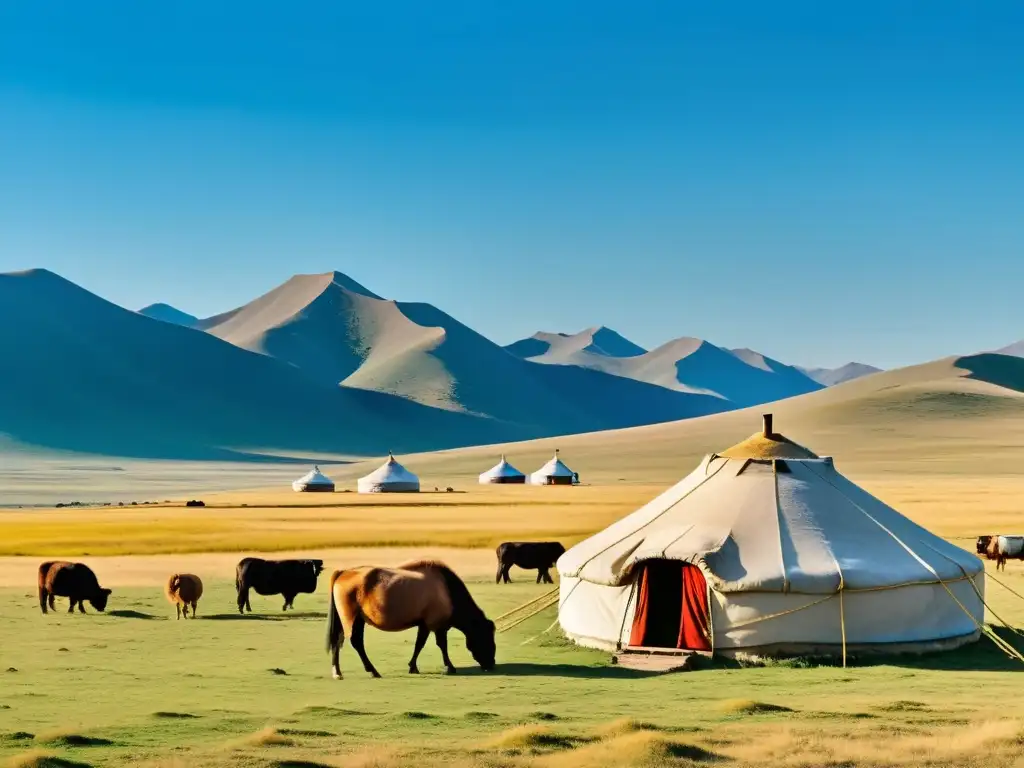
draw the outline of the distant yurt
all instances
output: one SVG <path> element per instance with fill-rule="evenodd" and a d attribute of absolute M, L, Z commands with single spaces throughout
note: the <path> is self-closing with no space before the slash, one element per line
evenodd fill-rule
<path fill-rule="evenodd" d="M 567 635 L 583 646 L 611 649 L 650 648 L 691 650 L 738 656 L 837 655 L 874 652 L 893 653 L 950 649 L 979 639 L 984 615 L 984 565 L 977 557 L 930 533 L 841 475 L 832 462 L 774 432 L 768 415 L 762 432 L 722 453 L 708 455 L 690 475 L 646 505 L 566 552 L 556 564 L 561 575 L 559 621 Z"/>
<path fill-rule="evenodd" d="M 335 484 L 320 471 L 317 465 L 310 472 L 292 483 L 293 490 L 297 492 L 334 492 L 335 488 Z"/>
<path fill-rule="evenodd" d="M 484 473 L 480 474 L 479 479 L 479 484 L 523 484 L 526 480 L 525 474 L 521 472 L 513 466 L 507 462 L 506 457 L 502 455 L 499 463 Z"/>
<path fill-rule="evenodd" d="M 576 477 L 575 473 L 560 460 L 557 449 L 554 456 L 543 466 L 538 470 L 530 475 L 530 483 L 534 485 L 572 485 Z"/>
<path fill-rule="evenodd" d="M 376 470 L 357 481 L 357 488 L 359 493 L 410 492 L 418 492 L 420 488 L 419 479 L 400 464 L 390 453 L 388 460 Z"/>

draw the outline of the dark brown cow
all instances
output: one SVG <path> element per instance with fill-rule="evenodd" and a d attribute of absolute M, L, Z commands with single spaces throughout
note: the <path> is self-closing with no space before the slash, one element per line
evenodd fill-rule
<path fill-rule="evenodd" d="M 38 588 L 40 608 L 45 615 L 49 609 L 55 610 L 55 597 L 68 597 L 70 601 L 69 613 L 73 613 L 76 603 L 80 613 L 85 613 L 83 601 L 88 600 L 96 610 L 101 612 L 105 610 L 108 598 L 113 590 L 101 588 L 93 571 L 86 564 L 61 561 L 43 562 L 38 569 Z"/>
<path fill-rule="evenodd" d="M 566 550 L 560 542 L 504 542 L 497 548 L 496 552 L 498 563 L 496 582 L 510 583 L 509 571 L 513 565 L 523 569 L 538 571 L 537 582 L 554 583 L 548 571 L 555 565 L 558 559 Z"/>
<path fill-rule="evenodd" d="M 237 602 L 239 613 L 252 610 L 249 601 L 249 590 L 253 589 L 260 595 L 266 596 L 279 594 L 284 597 L 283 610 L 294 609 L 293 602 L 296 596 L 303 593 L 310 594 L 316 592 L 319 573 L 323 572 L 323 560 L 315 559 L 289 560 L 266 560 L 258 558 L 245 558 L 238 563 L 236 570 L 236 582 Z"/>

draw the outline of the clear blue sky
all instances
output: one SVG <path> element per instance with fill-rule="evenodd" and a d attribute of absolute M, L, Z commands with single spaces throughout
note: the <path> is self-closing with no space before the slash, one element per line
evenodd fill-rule
<path fill-rule="evenodd" d="M 388 298 L 432 302 L 502 344 L 540 329 L 570 331 L 602 323 L 649 347 L 679 335 L 697 335 L 726 346 L 749 346 L 791 363 L 835 364 L 854 359 L 890 366 L 1002 345 L 1024 336 L 1024 8 L 1021 2 L 551 2 L 160 2 L 49 1 L 0 3 L 0 272 L 43 265 L 118 303 L 134 307 L 160 300 L 202 316 L 242 304 L 297 272 L 341 270 Z"/>

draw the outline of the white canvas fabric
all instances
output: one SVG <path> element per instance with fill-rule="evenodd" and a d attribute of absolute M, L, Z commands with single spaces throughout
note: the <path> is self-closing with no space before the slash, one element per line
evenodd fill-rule
<path fill-rule="evenodd" d="M 416 492 L 420 490 L 419 478 L 396 461 L 393 455 L 389 455 L 388 460 L 377 469 L 357 481 L 357 489 L 359 493 L 402 492 Z"/>
<path fill-rule="evenodd" d="M 648 559 L 668 559 L 692 563 L 702 570 L 709 588 L 713 649 L 717 651 L 755 648 L 895 644 L 924 644 L 977 636 L 983 617 L 984 566 L 978 558 L 917 525 L 837 472 L 831 459 L 748 459 L 709 455 L 690 475 L 643 507 L 567 551 L 558 561 L 561 584 L 559 619 L 564 630 L 584 646 L 611 647 L 628 642 L 635 606 L 636 565 Z"/>
<path fill-rule="evenodd" d="M 300 492 L 323 491 L 333 491 L 336 485 L 320 471 L 316 465 L 312 470 L 302 477 L 292 483 L 293 491 Z"/>
<path fill-rule="evenodd" d="M 524 474 L 507 462 L 506 457 L 502 455 L 499 463 L 487 471 L 479 475 L 479 484 L 489 484 L 521 480 L 525 478 Z"/>
<path fill-rule="evenodd" d="M 550 478 L 566 478 L 570 479 L 574 476 L 574 472 L 570 469 L 561 461 L 557 453 L 544 465 L 538 470 L 531 474 L 529 479 L 531 484 L 540 485 L 544 485 L 548 484 Z"/>

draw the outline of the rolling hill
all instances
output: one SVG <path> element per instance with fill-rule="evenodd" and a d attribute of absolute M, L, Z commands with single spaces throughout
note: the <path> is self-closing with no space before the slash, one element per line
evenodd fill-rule
<path fill-rule="evenodd" d="M 801 372 L 824 386 L 833 386 L 865 376 L 880 372 L 881 369 L 863 363 L 851 362 L 837 368 L 807 368 L 795 366 Z"/>
<path fill-rule="evenodd" d="M 193 327 L 198 323 L 198 318 L 175 308 L 175 307 L 162 303 L 157 303 L 146 306 L 138 311 L 141 315 L 166 322 L 187 327 Z"/>
<path fill-rule="evenodd" d="M 663 391 L 647 382 L 624 382 L 600 371 L 554 371 L 520 359 L 432 305 L 383 299 L 343 274 L 335 272 L 317 275 L 299 275 L 243 307 L 199 323 L 198 327 L 237 346 L 284 362 L 320 384 L 395 395 L 434 408 L 471 414 L 526 427 L 537 434 L 558 434 L 670 420 L 720 411 L 723 407 L 711 397 Z"/>
<path fill-rule="evenodd" d="M 965 477 L 1018 477 L 1024 449 L 1024 359 L 994 354 L 953 358 L 880 373 L 776 403 L 676 422 L 604 432 L 456 450 L 407 457 L 407 463 L 419 472 L 455 482 L 471 478 L 502 452 L 519 467 L 539 466 L 558 447 L 564 461 L 586 481 L 665 484 L 688 473 L 706 453 L 722 450 L 760 429 L 762 412 L 774 412 L 776 429 L 823 455 L 833 455 L 844 470 L 879 478 L 915 476 L 948 478 Z"/>
<path fill-rule="evenodd" d="M 0 359 L 8 361 L 0 385 L 0 432 L 8 442 L 96 454 L 168 458 L 225 458 L 249 453 L 368 455 L 394 450 L 462 445 L 497 439 L 510 433 L 537 434 L 521 427 L 430 408 L 400 398 L 359 390 L 323 386 L 272 358 L 238 348 L 209 334 L 150 318 L 116 306 L 47 271 L 37 271 L 0 275 Z"/>
<path fill-rule="evenodd" d="M 750 350 L 727 350 L 700 339 L 692 338 L 676 339 L 648 352 L 606 329 L 594 329 L 573 335 L 541 333 L 507 347 L 534 363 L 595 370 L 635 381 L 643 382 L 677 392 L 715 397 L 724 402 L 722 410 L 773 401 L 818 390 L 822 386 L 797 369 Z M 605 332 L 628 344 L 602 344 L 597 332 Z M 613 354 L 605 351 L 607 346 L 619 352 L 627 351 L 631 354 Z"/>

